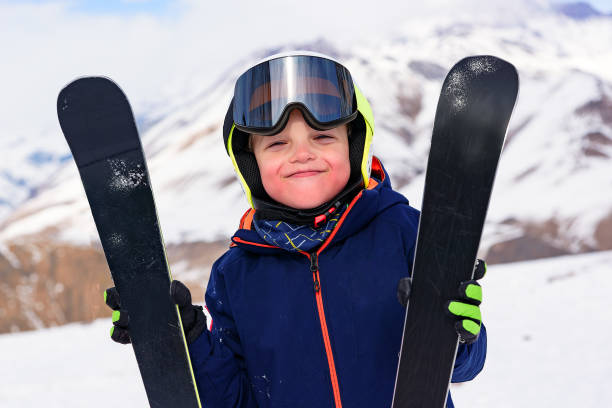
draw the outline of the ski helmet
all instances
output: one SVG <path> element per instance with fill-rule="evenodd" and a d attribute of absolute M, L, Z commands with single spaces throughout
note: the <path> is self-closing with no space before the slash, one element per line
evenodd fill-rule
<path fill-rule="evenodd" d="M 370 105 L 353 81 L 350 72 L 343 65 L 326 55 L 309 52 L 300 51 L 270 56 L 247 70 L 236 80 L 233 97 L 226 114 L 223 129 L 224 144 L 251 207 L 256 210 L 256 217 L 266 219 L 278 219 L 300 224 L 309 224 L 316 217 L 349 200 L 359 191 L 368 186 L 371 168 L 374 121 Z M 349 157 L 351 172 L 347 185 L 334 199 L 314 209 L 300 210 L 286 206 L 271 199 L 264 189 L 255 156 L 249 147 L 249 134 L 272 135 L 282 131 L 288 120 L 290 111 L 295 108 L 300 109 L 306 122 L 314 129 L 324 130 L 345 124 L 349 125 Z"/>

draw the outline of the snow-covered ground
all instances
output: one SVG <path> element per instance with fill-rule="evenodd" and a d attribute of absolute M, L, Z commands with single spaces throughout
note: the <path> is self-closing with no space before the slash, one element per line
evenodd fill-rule
<path fill-rule="evenodd" d="M 612 251 L 510 264 L 491 266 L 483 282 L 484 290 L 483 317 L 488 329 L 489 345 L 487 362 L 482 373 L 472 382 L 453 386 L 452 391 L 456 406 L 473 408 L 488 407 L 606 407 L 612 399 L 612 347 L 608 344 L 612 330 L 612 302 L 610 294 L 612 287 Z M 104 407 L 115 405 L 130 407 L 148 406 L 131 348 L 113 344 L 108 337 L 110 319 L 103 319 L 90 324 L 73 324 L 59 328 L 0 336 L 0 407 Z"/>
<path fill-rule="evenodd" d="M 612 399 L 612 348 L 609 343 L 612 332 L 612 251 L 584 255 L 559 257 L 551 259 L 492 266 L 483 281 L 483 320 L 487 326 L 489 339 L 487 361 L 483 372 L 471 382 L 453 386 L 452 391 L 456 407 L 513 407 L 599 407 L 610 406 Z"/>
<path fill-rule="evenodd" d="M 147 401 L 132 348 L 113 343 L 109 338 L 110 319 L 100 319 L 91 324 L 72 324 L 56 328 L 0 336 L 0 407 L 20 408 L 25 407 L 105 407 L 112 406 L 135 407 L 148 407 Z"/>

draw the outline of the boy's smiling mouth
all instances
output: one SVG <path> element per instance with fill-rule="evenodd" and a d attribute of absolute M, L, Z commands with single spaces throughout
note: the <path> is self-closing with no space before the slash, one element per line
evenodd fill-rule
<path fill-rule="evenodd" d="M 297 177 L 308 177 L 317 175 L 323 173 L 323 171 L 321 170 L 306 169 L 304 170 L 300 170 L 293 172 L 289 173 L 286 177 L 288 178 Z"/>

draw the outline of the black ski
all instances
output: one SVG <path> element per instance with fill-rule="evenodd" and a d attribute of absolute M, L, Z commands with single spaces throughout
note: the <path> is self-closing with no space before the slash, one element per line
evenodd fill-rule
<path fill-rule="evenodd" d="M 412 274 L 412 288 L 404 329 L 392 408 L 441 408 L 445 406 L 458 345 L 458 337 L 454 328 L 454 320 L 444 314 L 445 302 L 456 296 L 460 282 L 472 279 L 474 266 L 496 171 L 508 124 L 518 94 L 518 75 L 514 65 L 492 56 L 476 56 L 462 59 L 450 71 L 443 84 L 435 119 L 425 182 L 425 187 Z"/>
<path fill-rule="evenodd" d="M 171 300 L 169 293 L 171 278 L 144 155 L 130 105 L 125 95 L 113 81 L 102 77 L 85 77 L 73 81 L 60 92 L 57 103 L 59 121 L 78 168 L 114 283 L 121 297 L 122 307 L 129 312 L 131 340 L 147 395 L 151 407 L 201 407 L 178 309 Z"/>

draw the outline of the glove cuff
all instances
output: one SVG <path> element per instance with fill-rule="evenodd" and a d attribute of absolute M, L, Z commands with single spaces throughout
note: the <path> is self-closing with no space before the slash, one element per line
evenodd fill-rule
<path fill-rule="evenodd" d="M 207 320 L 203 310 L 202 306 L 193 306 L 193 311 L 194 317 L 193 324 L 190 325 L 190 327 L 184 327 L 186 339 L 189 346 L 202 334 L 206 327 Z"/>

